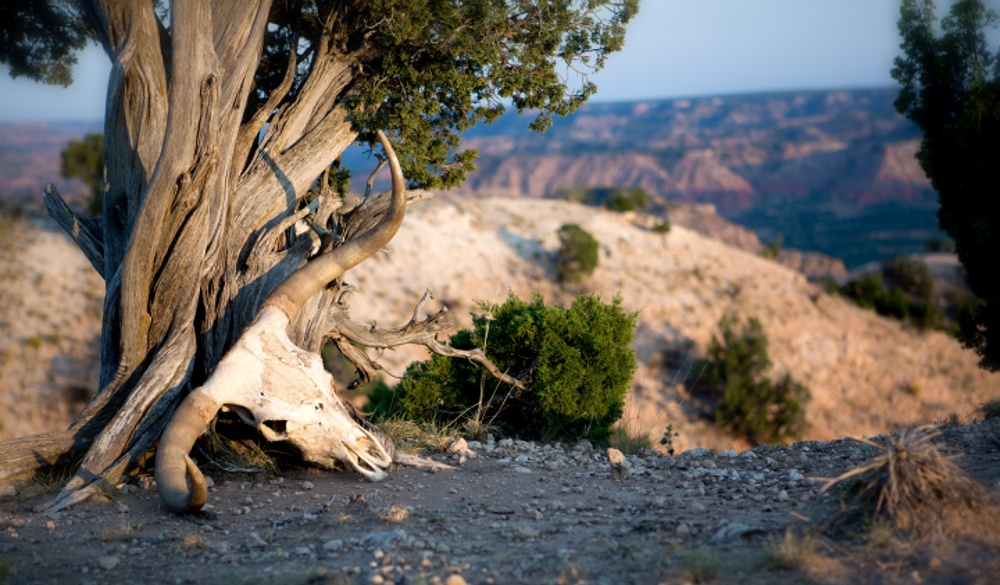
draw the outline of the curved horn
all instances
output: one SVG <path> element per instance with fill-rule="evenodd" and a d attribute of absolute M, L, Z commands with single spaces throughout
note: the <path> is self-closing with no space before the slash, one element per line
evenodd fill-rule
<path fill-rule="evenodd" d="M 207 486 L 203 475 L 189 455 L 194 443 L 205 430 L 220 408 L 219 403 L 201 388 L 197 388 L 185 398 L 172 417 L 160 440 L 156 456 L 155 476 L 157 487 L 164 505 L 171 511 L 179 514 L 197 511 L 207 502 Z"/>
<path fill-rule="evenodd" d="M 403 221 L 406 206 L 405 181 L 396 154 L 384 133 L 380 130 L 376 133 L 387 156 L 390 167 L 392 180 L 392 193 L 389 208 L 374 227 L 360 236 L 311 261 L 293 273 L 274 289 L 264 304 L 274 306 L 287 315 L 290 322 L 294 320 L 301 306 L 312 296 L 337 277 L 377 252 L 392 239 Z"/>

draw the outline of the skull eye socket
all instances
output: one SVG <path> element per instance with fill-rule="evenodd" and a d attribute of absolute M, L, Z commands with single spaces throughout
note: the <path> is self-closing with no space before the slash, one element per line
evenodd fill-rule
<path fill-rule="evenodd" d="M 266 428 L 270 433 L 265 432 L 265 435 L 271 435 L 275 437 L 286 437 L 286 420 L 266 420 L 261 423 L 261 426 Z M 273 440 L 269 436 L 269 440 Z M 261 430 L 264 431 L 263 427 Z"/>

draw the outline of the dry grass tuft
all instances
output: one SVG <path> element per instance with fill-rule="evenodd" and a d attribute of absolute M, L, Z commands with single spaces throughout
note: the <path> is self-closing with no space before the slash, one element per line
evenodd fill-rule
<path fill-rule="evenodd" d="M 786 570 L 798 569 L 810 566 L 821 552 L 825 552 L 829 547 L 818 534 L 810 531 L 797 531 L 787 528 L 782 538 L 771 540 L 767 547 L 773 561 L 777 567 Z"/>
<path fill-rule="evenodd" d="M 398 416 L 394 416 L 378 423 L 379 428 L 393 441 L 398 452 L 414 454 L 439 453 L 446 452 L 448 447 L 456 437 L 462 434 L 456 425 L 440 425 L 434 422 L 418 422 Z"/>
<path fill-rule="evenodd" d="M 857 477 L 860 481 L 860 490 L 856 499 L 855 511 L 870 519 L 885 519 L 894 530 L 924 534 L 948 529 L 954 523 L 945 521 L 955 517 L 967 518 L 970 512 L 978 513 L 988 511 L 990 517 L 995 517 L 996 498 L 991 490 L 970 476 L 954 462 L 958 455 L 943 453 L 933 441 L 940 433 L 935 427 L 922 427 L 902 432 L 885 446 L 863 440 L 867 444 L 878 449 L 880 453 L 869 464 L 858 467 L 830 480 L 822 487 L 821 492 L 847 479 Z"/>
<path fill-rule="evenodd" d="M 209 433 L 202 454 L 210 465 L 221 471 L 228 473 L 247 473 L 251 474 L 262 473 L 276 473 L 277 467 L 277 461 L 273 456 L 265 451 L 255 440 L 249 439 L 238 440 L 216 433 Z"/>
<path fill-rule="evenodd" d="M 635 455 L 644 452 L 653 452 L 653 441 L 649 431 L 634 429 L 631 424 L 626 423 L 620 420 L 612 429 L 609 441 L 610 445 L 618 449 L 627 455 Z"/>

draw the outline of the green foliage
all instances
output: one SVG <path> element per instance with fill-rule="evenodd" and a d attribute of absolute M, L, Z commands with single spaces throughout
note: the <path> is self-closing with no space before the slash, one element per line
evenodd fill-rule
<path fill-rule="evenodd" d="M 857 278 L 847 283 L 841 288 L 841 292 L 854 300 L 860 306 L 864 308 L 874 309 L 878 300 L 884 297 L 887 293 L 881 274 L 876 272 L 865 272 Z"/>
<path fill-rule="evenodd" d="M 356 123 L 365 140 L 372 144 L 375 129 L 392 128 L 408 180 L 429 189 L 460 184 L 477 154 L 474 150 L 455 153 L 451 162 L 446 158 L 459 147 L 460 133 L 481 120 L 496 121 L 508 101 L 520 112 L 538 112 L 530 127 L 538 132 L 547 129 L 555 115 L 564 116 L 574 111 L 597 90 L 587 75 L 602 68 L 608 55 L 623 48 L 625 26 L 638 11 L 638 0 L 514 0 L 506 2 L 491 0 L 444 1 L 440 0 L 378 0 L 352 3 L 358 23 L 380 23 L 357 37 L 368 54 L 376 55 L 352 96 Z M 573 90 L 568 86 L 564 71 L 574 71 Z"/>
<path fill-rule="evenodd" d="M 615 187 L 578 187 L 559 192 L 558 196 L 572 202 L 593 206 L 602 206 L 610 210 L 619 212 L 636 211 L 643 211 L 649 203 L 648 193 L 641 187 L 635 187 L 630 189 Z"/>
<path fill-rule="evenodd" d="M 578 283 L 582 281 L 583 277 L 591 275 L 597 267 L 599 259 L 599 243 L 591 234 L 576 224 L 564 224 L 557 232 L 560 243 L 557 260 L 557 272 L 560 283 Z"/>
<path fill-rule="evenodd" d="M 679 436 L 679 433 L 673 430 L 672 424 L 668 424 L 665 429 L 663 434 L 660 439 L 659 443 L 667 454 L 671 456 L 675 454 L 675 450 L 673 442 L 675 438 Z"/>
<path fill-rule="evenodd" d="M 932 297 L 934 290 L 934 282 L 928 265 L 924 262 L 905 255 L 900 255 L 884 264 L 882 269 L 885 277 L 904 293 L 918 299 L 928 299 Z"/>
<path fill-rule="evenodd" d="M 991 399 L 980 405 L 977 410 L 982 415 L 984 420 L 990 420 L 1000 418 L 1000 399 Z"/>
<path fill-rule="evenodd" d="M 367 408 L 381 419 L 398 415 L 414 420 L 461 424 L 487 422 L 494 426 L 523 438 L 575 440 L 585 438 L 596 443 L 607 443 L 614 423 L 621 417 L 626 393 L 637 363 L 631 345 L 637 315 L 623 312 L 620 297 L 605 305 L 597 296 L 578 295 L 569 308 L 545 304 L 539 295 L 527 303 L 511 295 L 502 305 L 482 303 L 485 314 L 473 316 L 473 330 L 461 330 L 450 339 L 453 346 L 462 349 L 481 348 L 501 371 L 527 382 L 529 387 L 524 393 L 494 380 L 475 363 L 441 356 L 412 364 L 394 392 L 383 386 L 376 389 Z"/>
<path fill-rule="evenodd" d="M 61 154 L 61 160 L 60 173 L 65 178 L 79 178 L 90 188 L 90 194 L 86 202 L 88 211 L 95 216 L 100 216 L 103 212 L 104 153 L 104 144 L 103 133 L 89 133 L 81 140 L 71 140 Z"/>
<path fill-rule="evenodd" d="M 776 260 L 780 254 L 783 243 L 783 235 L 779 234 L 775 239 L 775 240 L 765 245 L 760 253 L 762 257 L 773 260 Z"/>
<path fill-rule="evenodd" d="M 297 66 L 291 85 L 281 102 L 282 107 L 295 100 L 316 64 L 312 62 L 321 47 L 337 46 L 335 57 L 352 66 L 338 97 L 349 109 L 361 142 L 374 146 L 376 130 L 383 129 L 392 137 L 406 177 L 415 185 L 429 189 L 461 184 L 478 154 L 473 150 L 459 150 L 461 133 L 477 123 L 495 121 L 510 103 L 521 113 L 530 112 L 536 117 L 530 127 L 543 132 L 555 117 L 572 113 L 597 90 L 589 76 L 603 68 L 609 55 L 623 48 L 627 23 L 638 13 L 639 0 L 354 0 L 335 2 L 291 0 L 272 4 L 252 96 L 248 104 L 249 113 L 264 105 L 281 87 L 292 49 L 296 52 Z M 10 65 L 12 74 L 67 85 L 71 80 L 70 67 L 91 33 L 85 16 L 69 1 L 15 0 L 0 3 L 0 61 Z M 158 9 L 161 24 L 169 27 L 170 15 Z"/>
<path fill-rule="evenodd" d="M 655 224 L 652 229 L 653 232 L 659 234 L 668 234 L 671 229 L 671 224 L 668 220 L 664 220 Z"/>
<path fill-rule="evenodd" d="M 648 197 L 646 191 L 640 187 L 636 187 L 631 189 L 613 189 L 611 195 L 604 206 L 610 210 L 619 212 L 636 211 L 641 211 L 645 209 L 648 203 Z"/>
<path fill-rule="evenodd" d="M 810 390 L 787 374 L 775 382 L 765 375 L 771 366 L 767 351 L 767 337 L 759 320 L 752 318 L 740 331 L 736 331 L 737 321 L 733 316 L 724 316 L 719 323 L 720 336 L 713 336 L 708 352 L 705 370 L 710 389 L 710 396 L 718 402 L 713 413 L 717 422 L 732 429 L 755 444 L 780 442 L 800 438 L 806 427 L 804 404 L 810 399 Z"/>
<path fill-rule="evenodd" d="M 954 242 L 947 238 L 930 238 L 925 243 L 925 250 L 930 253 L 936 253 L 940 252 L 949 253 L 955 253 L 955 249 Z"/>
<path fill-rule="evenodd" d="M 905 321 L 921 330 L 932 328 L 949 329 L 951 327 L 934 302 L 934 282 L 928 266 L 924 262 L 905 256 L 900 256 L 883 264 L 882 271 L 865 273 L 844 285 L 839 291 L 862 307 L 873 309 L 881 315 Z"/>
<path fill-rule="evenodd" d="M 45 83 L 67 86 L 72 82 L 72 67 L 77 61 L 74 52 L 82 48 L 89 38 L 87 28 L 81 19 L 76 4 L 65 0 L 4 0 L 0 5 L 0 62 L 7 64 L 12 78 L 23 76 Z"/>
<path fill-rule="evenodd" d="M 898 26 L 902 41 L 903 56 L 897 57 L 891 74 L 902 85 L 895 109 L 922 127 L 923 139 L 917 158 L 939 196 L 941 207 L 938 213 L 940 225 L 954 241 L 957 253 L 968 274 L 970 290 L 979 299 L 970 318 L 959 330 L 959 340 L 979 354 L 981 367 L 994 371 L 1000 369 L 1000 273 L 996 269 L 996 260 L 1000 255 L 1000 199 L 995 196 L 1000 177 L 1000 107 L 1000 61 L 987 42 L 987 29 L 995 28 L 1000 17 L 980 0 L 959 0 L 951 5 L 948 15 L 938 24 L 933 0 L 903 0 Z"/>

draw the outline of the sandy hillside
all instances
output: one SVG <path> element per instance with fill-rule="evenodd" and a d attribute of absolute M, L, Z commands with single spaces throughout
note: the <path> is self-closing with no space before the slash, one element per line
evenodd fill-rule
<path fill-rule="evenodd" d="M 71 241 L 50 222 L 13 216 L 0 210 L 0 332 L 0 412 L 0 440 L 28 434 L 66 428 L 73 416 L 95 392 L 98 381 L 100 352 L 99 339 L 103 297 L 103 281 Z"/>
<path fill-rule="evenodd" d="M 626 308 L 641 312 L 635 344 L 640 363 L 625 420 L 632 430 L 648 430 L 657 439 L 669 423 L 677 433 L 675 447 L 744 447 L 697 418 L 689 393 L 703 383 L 693 365 L 706 348 L 723 313 L 759 317 L 767 331 L 776 372 L 788 371 L 812 390 L 809 438 L 829 439 L 850 435 L 871 435 L 956 414 L 963 418 L 988 397 L 1000 396 L 1000 377 L 978 370 L 974 356 L 942 332 L 921 333 L 826 294 L 795 271 L 676 226 L 666 236 L 650 232 L 645 216 L 612 213 L 560 201 L 515 199 L 472 200 L 443 196 L 413 206 L 388 254 L 379 255 L 352 271 L 346 278 L 362 290 L 352 297 L 354 318 L 390 326 L 405 322 L 425 288 L 436 294 L 427 311 L 445 302 L 460 325 L 468 325 L 477 299 L 501 302 L 510 289 L 523 298 L 537 291 L 550 301 L 568 303 L 574 294 L 555 283 L 554 258 L 559 226 L 578 222 L 602 243 L 600 267 L 583 287 L 609 298 L 620 293 Z M 2 237 L 0 321 L 6 334 L 0 338 L 0 404 L 7 414 L 0 425 L 0 439 L 66 426 L 81 397 L 96 386 L 99 321 L 103 288 L 99 278 L 68 238 L 50 228 L 33 231 L 7 217 Z M 422 355 L 417 349 L 388 352 L 381 360 L 390 373 L 401 374 L 409 361 Z"/>
<path fill-rule="evenodd" d="M 561 201 L 516 199 L 467 200 L 444 196 L 413 206 L 389 253 L 372 259 L 350 273 L 347 279 L 362 289 L 354 299 L 354 318 L 387 326 L 406 321 L 418 296 L 427 288 L 452 309 L 457 321 L 468 326 L 476 298 L 501 302 L 509 289 L 524 298 L 537 291 L 551 301 L 568 302 L 573 294 L 555 284 L 554 256 L 558 246 L 556 232 L 563 223 L 579 223 L 602 243 L 599 268 L 582 288 L 610 298 L 619 293 L 626 308 L 641 312 L 635 345 L 641 364 L 633 383 L 632 401 L 626 415 L 632 428 L 651 430 L 656 439 L 668 423 L 681 434 L 674 441 L 681 448 L 701 446 L 729 448 L 733 441 L 692 418 L 688 392 L 700 383 L 693 361 L 704 353 L 723 313 L 759 317 L 769 336 L 771 356 L 777 373 L 788 371 L 812 390 L 809 438 L 830 439 L 847 435 L 869 435 L 957 414 L 964 417 L 988 397 L 1000 396 L 1000 377 L 977 369 L 975 357 L 942 332 L 921 333 L 823 292 L 798 273 L 762 258 L 717 242 L 675 225 L 667 236 L 650 232 L 648 218 L 631 214 L 617 214 Z M 383 359 L 390 372 L 399 373 L 413 354 L 398 352 Z"/>

